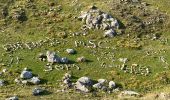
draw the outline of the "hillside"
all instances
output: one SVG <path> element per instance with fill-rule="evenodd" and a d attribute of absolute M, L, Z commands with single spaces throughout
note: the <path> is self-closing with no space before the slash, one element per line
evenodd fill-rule
<path fill-rule="evenodd" d="M 166 0 L 84 0 L 31 0 L 1 0 L 0 3 L 0 81 L 0 98 L 3 100 L 12 96 L 18 96 L 20 100 L 48 100 L 79 99 L 96 100 L 104 99 L 108 100 L 117 99 L 139 99 L 147 97 L 153 99 L 165 98 L 166 96 L 161 97 L 163 92 L 169 95 L 168 87 L 170 83 L 170 72 L 169 68 L 170 54 L 169 46 L 170 30 L 170 22 L 169 18 L 170 14 L 170 1 Z M 77 85 L 82 77 L 91 80 L 89 85 L 90 89 L 83 85 L 88 92 L 82 91 Z M 33 91 L 37 86 L 45 90 L 41 95 L 33 95 Z M 102 88 L 97 88 L 93 86 L 98 83 L 99 79 L 107 79 L 106 83 L 102 84 Z M 135 96 L 125 96 L 119 95 L 127 91 L 135 91 Z M 68 72 L 71 76 L 68 75 L 63 78 L 64 74 Z M 30 77 L 24 74 L 24 71 L 28 72 L 27 74 L 31 75 Z M 71 81 L 71 85 L 67 84 Z"/>

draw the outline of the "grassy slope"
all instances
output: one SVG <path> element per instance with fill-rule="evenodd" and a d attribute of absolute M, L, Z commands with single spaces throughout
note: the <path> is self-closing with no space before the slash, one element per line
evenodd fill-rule
<path fill-rule="evenodd" d="M 43 85 L 53 92 L 53 95 L 47 95 L 42 98 L 56 98 L 60 97 L 64 99 L 69 97 L 78 98 L 80 97 L 85 98 L 93 98 L 90 96 L 87 97 L 81 94 L 76 94 L 76 96 L 72 94 L 57 94 L 55 89 L 50 89 L 50 86 L 54 87 L 58 87 L 57 82 L 57 80 L 61 79 L 62 75 L 68 71 L 59 71 L 55 70 L 49 73 L 42 72 L 43 68 L 45 64 L 40 62 L 34 57 L 40 52 L 44 52 L 47 50 L 45 49 L 60 51 L 59 55 L 68 57 L 72 60 L 74 60 L 79 56 L 84 56 L 93 61 L 94 62 L 83 64 L 79 64 L 82 70 L 79 71 L 75 70 L 71 70 L 71 71 L 75 77 L 80 77 L 85 75 L 91 77 L 92 79 L 105 78 L 110 80 L 113 79 L 117 82 L 122 84 L 124 88 L 128 88 L 132 90 L 136 90 L 145 93 L 145 89 L 154 90 L 163 86 L 165 86 L 160 84 L 155 84 L 154 81 L 156 73 L 160 73 L 167 70 L 162 67 L 165 65 L 158 61 L 158 56 L 165 56 L 168 61 L 170 61 L 170 57 L 168 56 L 169 52 L 169 45 L 163 45 L 158 41 L 154 41 L 147 43 L 149 41 L 144 41 L 147 45 L 141 50 L 133 50 L 125 48 L 118 48 L 118 50 L 115 50 L 115 54 L 116 58 L 123 57 L 128 57 L 130 60 L 129 64 L 136 63 L 152 67 L 152 74 L 148 77 L 138 76 L 124 73 L 116 68 L 101 68 L 100 63 L 96 61 L 96 57 L 89 55 L 90 50 L 82 47 L 76 49 L 79 53 L 73 56 L 68 55 L 63 51 L 67 48 L 74 48 L 73 46 L 74 40 L 81 39 L 87 40 L 87 37 L 80 36 L 73 39 L 71 38 L 67 38 L 68 41 L 72 41 L 65 45 L 61 45 L 54 47 L 48 48 L 50 47 L 43 47 L 32 51 L 26 50 L 21 50 L 14 53 L 14 58 L 17 54 L 24 59 L 19 66 L 15 64 L 12 68 L 9 68 L 12 72 L 17 69 L 21 70 L 25 67 L 32 69 L 33 73 L 37 74 L 43 79 L 48 80 L 48 85 Z M 80 0 L 83 6 L 79 7 L 79 5 L 67 6 L 71 4 L 69 0 L 60 0 L 56 5 L 56 7 L 61 4 L 63 10 L 57 13 L 57 17 L 48 17 L 44 15 L 38 16 L 30 16 L 37 13 L 34 9 L 30 9 L 26 12 L 29 16 L 27 21 L 23 23 L 19 23 L 13 20 L 8 22 L 10 24 L 6 26 L 2 24 L 2 27 L 7 27 L 4 33 L 0 32 L 1 45 L 5 43 L 12 43 L 18 41 L 34 41 L 42 39 L 47 36 L 59 38 L 56 35 L 60 32 L 66 31 L 67 32 L 71 31 L 76 32 L 80 29 L 81 23 L 73 18 L 78 15 L 82 10 L 86 10 L 88 6 L 94 4 L 108 13 L 109 11 L 107 3 L 100 3 L 104 0 Z M 9 85 L 7 87 L 0 89 L 2 97 L 10 96 L 11 95 L 16 94 L 23 98 L 27 97 L 28 99 L 32 97 L 30 92 L 33 87 L 27 86 L 23 88 L 15 86 L 17 85 Z M 167 11 L 170 15 L 170 11 L 168 7 L 168 0 L 161 1 L 151 0 L 147 0 L 155 7 L 159 7 L 163 11 Z M 160 47 L 161 48 L 165 48 L 167 51 L 167 53 L 161 53 L 156 55 L 156 58 L 152 56 L 147 58 L 143 56 L 145 51 L 151 47 L 154 51 L 158 51 Z M 39 11 L 43 11 L 49 9 L 47 0 L 36 0 L 35 4 Z M 19 75 L 13 72 L 14 76 L 9 76 L 1 77 L 7 80 L 11 84 L 12 84 L 14 79 Z M 21 6 L 25 6 L 26 2 L 21 0 L 17 0 L 11 7 L 20 4 Z M 112 46 L 116 45 L 117 40 L 121 39 L 121 36 L 114 39 L 110 39 L 111 43 L 109 44 Z M 102 51 L 111 51 L 113 50 L 99 49 L 93 49 L 98 52 L 99 57 Z M 168 29 L 162 37 L 170 38 L 168 34 L 170 30 Z M 96 31 L 98 32 L 92 32 L 89 37 L 94 37 L 96 33 L 101 34 L 103 33 Z M 7 55 L 3 58 L 9 61 L 10 57 Z M 29 91 L 29 94 L 25 93 L 21 93 L 21 91 Z M 74 17 L 70 17 L 72 18 L 67 17 L 70 13 Z M 1 53 L 5 53 L 4 52 L 1 47 L 0 49 Z M 110 61 L 103 59 L 103 62 L 110 62 Z M 53 19 L 60 20 L 64 21 L 53 21 Z M 76 13 L 75 7 L 79 8 Z M 101 40 L 96 38 L 97 42 Z M 5 21 L 1 20 L 1 24 Z M 11 86 L 14 86 L 14 91 Z M 115 62 L 116 65 L 119 62 Z M 100 94 L 103 96 L 104 98 L 104 94 Z M 39 98 L 38 96 L 35 100 Z M 6 2 L 6 0 L 3 1 Z"/>

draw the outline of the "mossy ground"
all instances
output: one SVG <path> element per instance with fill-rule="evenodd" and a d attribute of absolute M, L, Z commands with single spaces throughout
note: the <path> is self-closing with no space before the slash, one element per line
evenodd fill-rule
<path fill-rule="evenodd" d="M 79 15 L 81 11 L 85 11 L 90 6 L 94 4 L 99 8 L 106 12 L 110 12 L 111 13 L 109 4 L 111 0 L 109 0 L 106 2 L 102 0 L 79 0 L 79 3 L 73 3 L 73 1 L 67 0 L 51 0 L 50 2 L 45 0 L 36 0 L 32 3 L 28 3 L 29 0 L 1 0 L 0 7 L 2 8 L 6 5 L 9 11 L 9 16 L 6 18 L 1 18 L 0 23 L 1 28 L 0 37 L 0 46 L 9 43 L 14 43 L 18 41 L 26 42 L 29 41 L 35 41 L 43 39 L 47 37 L 55 38 L 63 41 L 67 40 L 66 44 L 62 44 L 54 47 L 44 46 L 40 48 L 36 48 L 32 50 L 17 50 L 11 54 L 14 58 L 14 63 L 10 66 L 2 66 L 1 69 L 6 68 L 9 70 L 6 75 L 0 76 L 0 77 L 8 82 L 8 85 L 4 87 L 1 87 L 0 94 L 0 98 L 3 98 L 17 94 L 21 99 L 26 100 L 37 100 L 41 98 L 45 100 L 68 99 L 108 99 L 116 97 L 114 93 L 110 95 L 103 93 L 98 93 L 99 97 L 94 97 L 90 94 L 85 95 L 80 93 L 59 93 L 55 92 L 59 89 L 59 84 L 58 82 L 66 72 L 71 72 L 76 79 L 82 76 L 87 76 L 95 80 L 100 78 L 104 78 L 109 80 L 113 80 L 121 85 L 125 89 L 134 90 L 139 92 L 143 94 L 150 92 L 156 91 L 161 88 L 166 87 L 169 83 L 164 82 L 161 78 L 166 72 L 167 78 L 170 78 L 169 68 L 164 68 L 166 65 L 159 60 L 159 56 L 164 56 L 167 62 L 170 62 L 169 52 L 169 47 L 170 43 L 164 44 L 159 40 L 164 39 L 170 39 L 169 31 L 170 33 L 170 27 L 168 26 L 169 20 L 167 20 L 167 26 L 163 29 L 161 39 L 153 41 L 146 39 L 141 39 L 142 48 L 138 49 L 134 49 L 123 47 L 117 46 L 117 42 L 125 38 L 125 35 L 120 36 L 110 39 L 106 38 L 102 38 L 102 32 L 97 30 L 89 32 L 88 36 L 83 36 L 69 37 L 62 39 L 59 37 L 59 33 L 64 32 L 68 33 L 71 32 L 77 32 L 81 30 L 80 28 L 82 24 L 81 22 L 74 18 Z M 41 52 L 46 52 L 47 50 L 58 51 L 60 56 L 67 56 L 70 60 L 75 61 L 78 56 L 84 56 L 91 61 L 89 62 L 80 64 L 75 63 L 80 66 L 81 70 L 72 69 L 68 71 L 64 70 L 59 71 L 54 69 L 53 71 L 49 72 L 43 72 L 44 66 L 47 62 L 41 62 L 35 57 Z M 36 97 L 32 96 L 31 93 L 32 89 L 36 86 L 18 86 L 14 83 L 14 79 L 19 76 L 19 72 L 26 67 L 27 67 L 45 81 L 40 86 L 44 87 L 51 92 L 47 95 Z M 104 52 L 111 52 L 115 55 L 115 59 L 119 59 L 121 57 L 127 57 L 129 60 L 128 65 L 135 63 L 145 66 L 149 66 L 151 70 L 151 74 L 148 76 L 135 75 L 128 73 L 124 73 L 118 68 L 114 67 L 116 65 L 121 63 L 118 61 L 112 62 L 109 60 L 104 58 L 102 54 Z M 74 42 L 76 40 L 82 40 L 87 42 L 93 38 L 97 43 L 100 41 L 110 41 L 107 45 L 113 48 L 118 48 L 116 49 L 106 49 L 96 48 L 92 49 L 83 47 L 75 47 Z M 154 8 L 158 7 L 162 11 L 167 13 L 167 15 L 170 15 L 170 10 L 169 8 L 170 4 L 168 0 L 163 0 L 159 1 L 155 0 L 145 0 Z M 18 5 L 26 10 L 27 20 L 23 22 L 19 22 L 11 18 L 12 12 Z M 76 48 L 77 54 L 73 55 L 69 55 L 64 51 L 68 48 Z M 7 54 L 0 56 L 3 60 L 3 63 L 9 63 L 11 57 Z M 51 11 L 51 14 L 47 14 L 50 8 L 48 3 L 53 2 L 56 4 L 52 7 L 57 11 Z M 102 62 L 105 62 L 113 67 L 110 67 L 102 68 L 101 65 Z M 15 58 L 18 56 L 24 59 L 17 65 Z M 152 51 L 151 56 L 146 56 L 146 51 Z M 102 58 L 101 62 L 97 62 L 97 56 Z M 6 52 L 0 47 L 0 53 L 3 54 Z M 127 41 L 131 41 L 133 39 L 128 37 Z M 61 4 L 62 11 L 58 10 Z M 163 49 L 167 52 L 158 52 Z M 94 51 L 98 52 L 94 56 L 92 52 L 96 52 Z"/>

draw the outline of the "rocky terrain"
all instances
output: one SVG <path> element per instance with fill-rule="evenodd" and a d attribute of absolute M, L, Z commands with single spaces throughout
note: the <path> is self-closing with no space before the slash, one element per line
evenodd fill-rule
<path fill-rule="evenodd" d="M 15 0 L 1 0 L 0 5 L 0 100 L 55 100 L 80 100 L 101 100 L 126 99 L 130 100 L 134 99 L 151 100 L 170 100 L 170 94 L 169 87 L 170 83 L 170 76 L 169 63 L 170 59 L 169 42 L 170 22 L 169 18 L 170 14 L 170 2 L 167 0 L 156 1 L 158 0 L 70 0 Z"/>

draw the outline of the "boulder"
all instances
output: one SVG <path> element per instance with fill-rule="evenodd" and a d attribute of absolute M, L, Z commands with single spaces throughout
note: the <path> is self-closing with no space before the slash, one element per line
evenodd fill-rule
<path fill-rule="evenodd" d="M 47 51 L 46 55 L 47 57 L 47 61 L 50 63 L 59 63 L 60 61 L 60 57 L 56 55 L 56 53 L 55 52 Z"/>
<path fill-rule="evenodd" d="M 28 71 L 24 71 L 26 70 L 22 71 L 21 76 L 20 74 L 20 78 L 27 79 L 28 79 L 32 78 L 33 74 L 32 76 L 32 72 Z"/>

